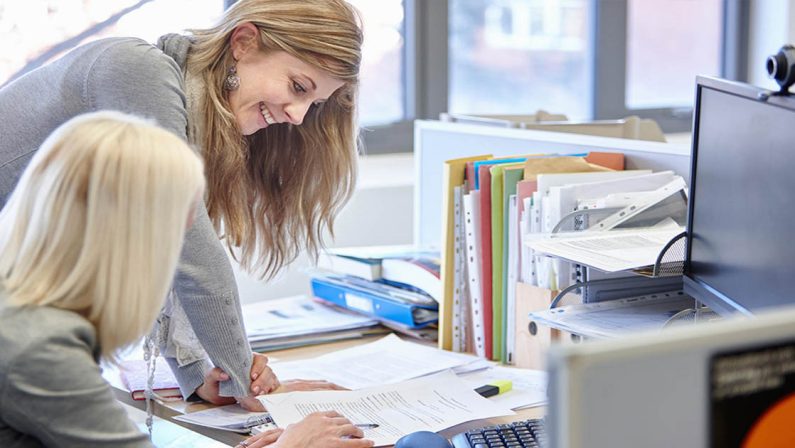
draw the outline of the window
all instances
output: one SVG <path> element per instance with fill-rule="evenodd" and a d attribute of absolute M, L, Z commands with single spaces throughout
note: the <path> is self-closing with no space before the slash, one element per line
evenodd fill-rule
<path fill-rule="evenodd" d="M 568 115 L 570 119 L 606 119 L 637 115 L 654 119 L 668 132 L 690 129 L 694 74 L 718 75 L 739 80 L 745 79 L 748 38 L 748 3 L 725 0 L 671 0 L 664 2 L 634 0 L 348 0 L 362 12 L 365 28 L 360 96 L 360 120 L 368 154 L 411 150 L 414 119 L 436 119 L 441 112 L 480 114 L 530 114 L 540 109 Z M 38 65 L 87 40 L 110 35 L 133 35 L 152 41 L 162 34 L 211 25 L 231 0 L 30 0 L 0 2 L 0 83 Z"/>
<path fill-rule="evenodd" d="M 485 114 L 530 114 L 540 109 L 555 113 L 563 113 L 572 118 L 587 118 L 590 114 L 590 62 L 591 56 L 589 16 L 589 0 L 499 0 L 488 2 L 473 2 L 465 0 L 454 0 L 450 3 L 449 58 L 449 111 L 454 113 Z"/>
<path fill-rule="evenodd" d="M 715 75 L 743 81 L 747 76 L 745 72 L 748 24 L 747 3 L 724 0 L 672 0 L 664 2 L 650 2 L 642 0 L 598 1 L 594 19 L 603 32 L 596 34 L 595 49 L 596 64 L 594 70 L 594 101 L 593 118 L 617 118 L 633 115 L 654 119 L 667 132 L 689 131 L 691 126 L 695 81 L 695 75 Z"/>
<path fill-rule="evenodd" d="M 360 111 L 360 121 L 363 126 L 377 125 L 396 122 L 407 118 L 404 103 L 405 92 L 403 59 L 404 45 L 404 6 L 402 0 L 350 0 L 363 16 L 365 41 L 362 50 L 363 55 L 359 101 Z"/>
<path fill-rule="evenodd" d="M 668 106 L 683 107 L 692 106 L 694 95 L 694 79 L 697 74 L 716 76 L 721 74 L 722 27 L 723 9 L 722 0 L 668 0 L 664 2 L 651 2 L 644 0 L 629 0 L 627 24 L 625 103 L 627 109 L 655 108 Z"/>
<path fill-rule="evenodd" d="M 0 4 L 0 46 L 0 85 L 57 57 L 79 44 L 109 36 L 130 36 L 139 37 L 154 43 L 159 36 L 193 27 L 208 27 L 223 12 L 224 0 L 26 0 L 22 1 L 5 1 Z"/>

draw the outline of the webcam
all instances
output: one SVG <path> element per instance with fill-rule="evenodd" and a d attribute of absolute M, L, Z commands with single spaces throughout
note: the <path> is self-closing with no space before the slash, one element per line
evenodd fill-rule
<path fill-rule="evenodd" d="M 795 46 L 787 44 L 781 47 L 779 51 L 774 55 L 769 56 L 766 61 L 766 67 L 769 77 L 774 79 L 780 87 L 779 95 L 789 95 L 788 88 L 795 83 Z"/>

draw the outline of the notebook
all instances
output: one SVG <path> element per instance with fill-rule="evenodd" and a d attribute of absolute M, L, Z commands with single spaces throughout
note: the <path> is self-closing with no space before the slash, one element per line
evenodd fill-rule
<path fill-rule="evenodd" d="M 142 360 L 129 360 L 120 362 L 120 375 L 123 383 L 130 393 L 134 400 L 145 400 L 144 392 L 147 382 L 147 376 L 146 361 Z M 160 398 L 182 398 L 178 383 L 165 360 L 162 358 L 157 358 L 153 386 L 153 390 Z"/>

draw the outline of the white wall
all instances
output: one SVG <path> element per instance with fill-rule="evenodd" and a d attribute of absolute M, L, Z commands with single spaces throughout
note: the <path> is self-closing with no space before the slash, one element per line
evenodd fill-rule
<path fill-rule="evenodd" d="M 338 217 L 335 227 L 336 240 L 327 240 L 329 247 L 401 244 L 412 244 L 414 167 L 412 153 L 399 155 L 376 155 L 362 157 L 360 164 L 360 173 L 356 192 Z M 307 255 L 301 255 L 295 262 L 281 273 L 278 278 L 266 283 L 246 274 L 232 261 L 238 283 L 242 303 L 309 293 L 309 275 L 307 271 L 312 267 Z"/>

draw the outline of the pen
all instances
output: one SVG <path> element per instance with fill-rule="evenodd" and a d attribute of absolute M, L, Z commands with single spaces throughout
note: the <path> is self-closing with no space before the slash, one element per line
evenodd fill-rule
<path fill-rule="evenodd" d="M 381 425 L 374 423 L 359 423 L 354 425 L 355 426 L 362 429 L 374 429 L 379 427 Z"/>

